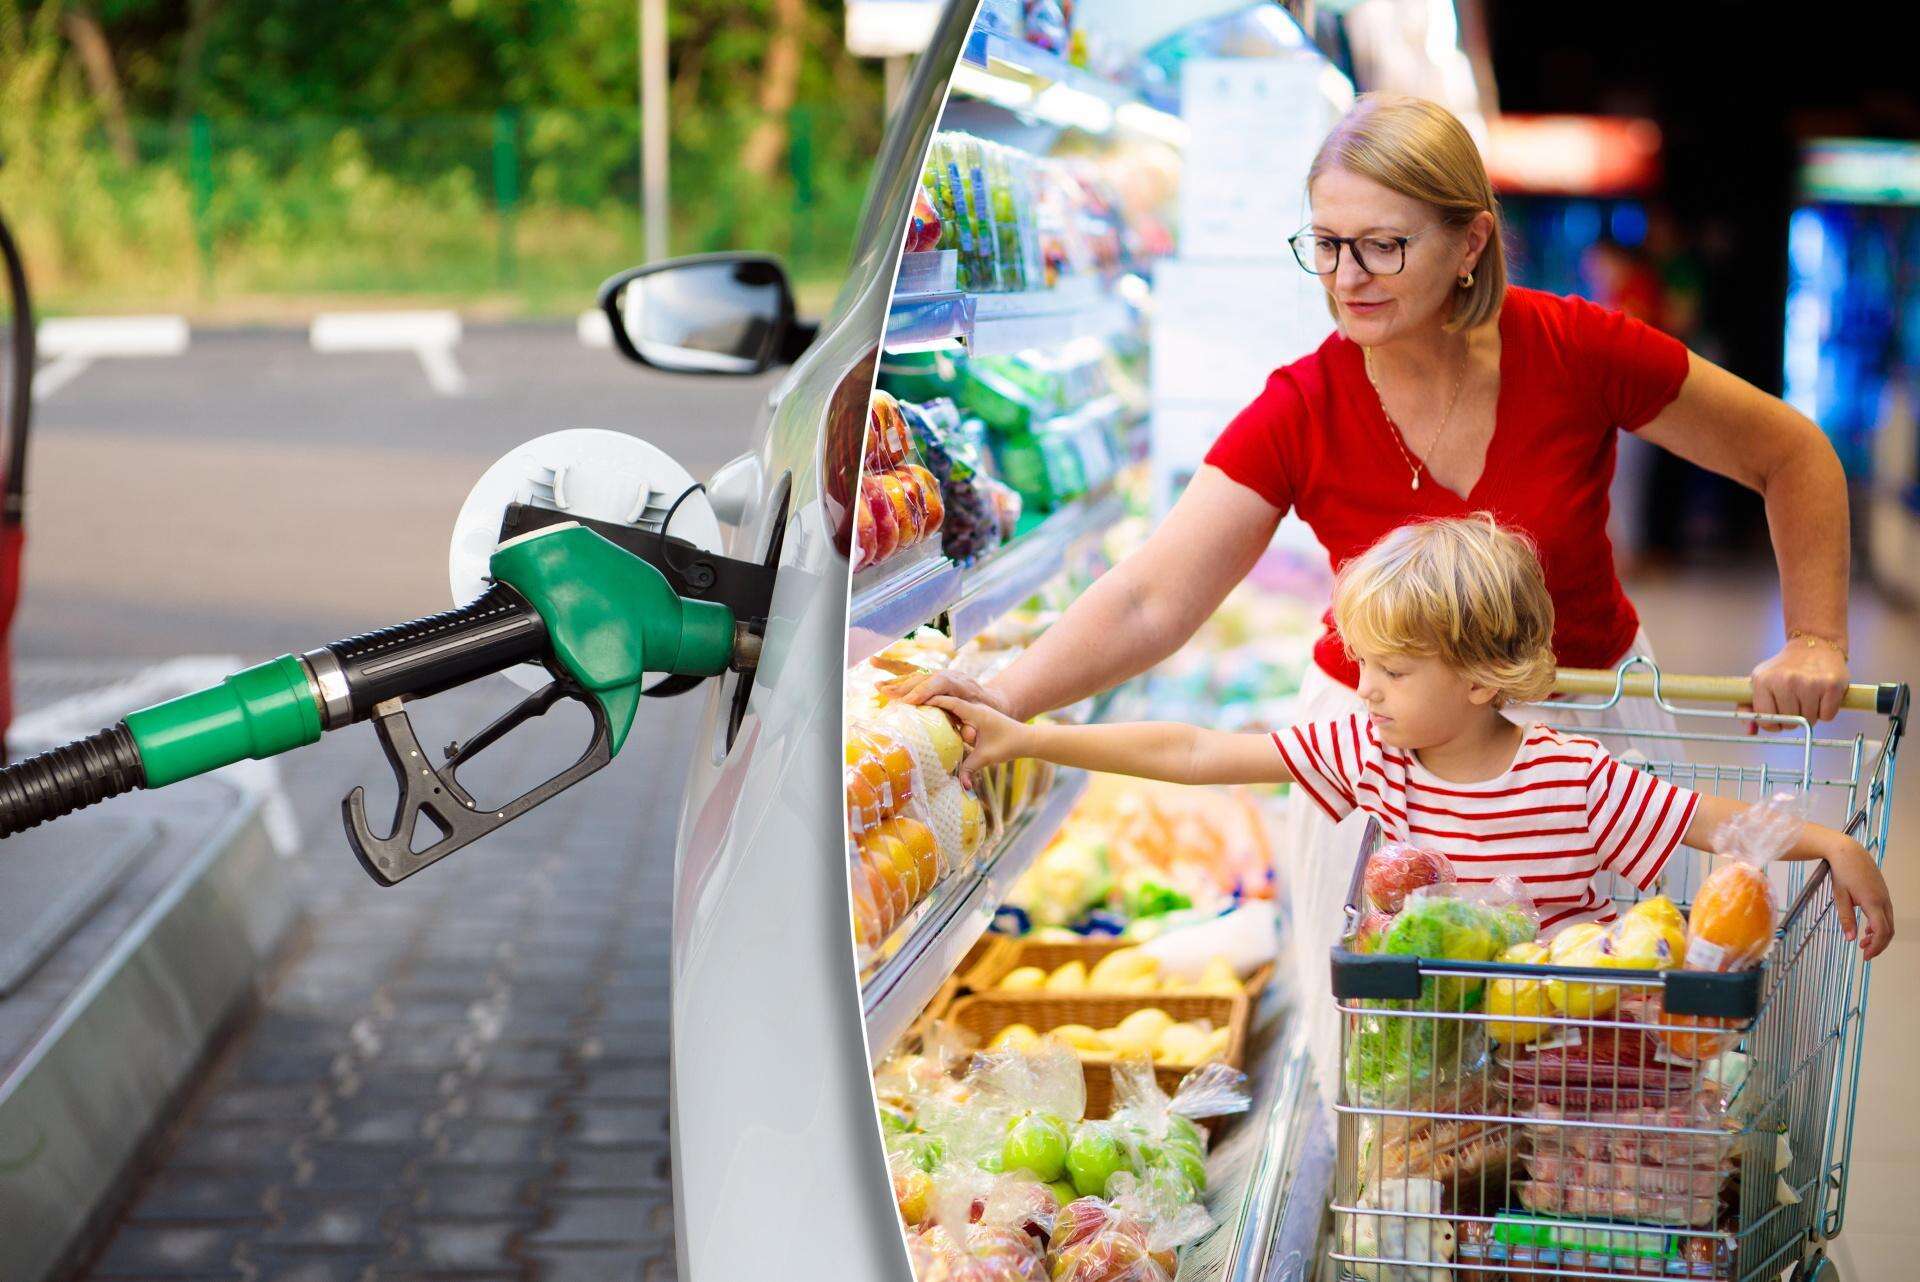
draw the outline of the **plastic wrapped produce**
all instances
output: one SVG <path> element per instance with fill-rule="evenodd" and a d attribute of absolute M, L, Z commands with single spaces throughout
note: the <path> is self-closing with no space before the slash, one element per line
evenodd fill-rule
<path fill-rule="evenodd" d="M 915 253 L 932 251 L 938 247 L 943 231 L 942 218 L 925 184 L 916 190 L 905 246 L 906 252 Z"/>
<path fill-rule="evenodd" d="M 1364 875 L 1365 893 L 1372 906 L 1387 914 L 1399 914 L 1409 893 L 1418 888 L 1439 884 L 1454 884 L 1458 879 L 1455 868 L 1445 855 L 1407 843 L 1388 842 L 1382 844 L 1369 856 Z"/>
<path fill-rule="evenodd" d="M 869 419 L 860 488 L 860 509 L 856 514 L 853 560 L 855 570 L 878 564 L 934 535 L 940 529 L 943 503 L 929 473 L 920 464 L 900 403 L 888 391 L 875 390 L 870 400 Z"/>
<path fill-rule="evenodd" d="M 1384 1213 L 1351 1216 L 1351 1239 L 1339 1242 L 1354 1254 L 1375 1260 L 1406 1261 L 1411 1263 L 1345 1262 L 1344 1271 L 1371 1282 L 1442 1282 L 1454 1276 L 1450 1264 L 1455 1254 L 1455 1233 L 1451 1221 L 1431 1217 L 1443 1211 L 1443 1189 L 1438 1182 L 1428 1179 L 1390 1179 L 1361 1198 L 1361 1207 L 1374 1208 Z"/>
<path fill-rule="evenodd" d="M 929 470 L 940 490 L 946 511 L 942 529 L 943 552 L 958 563 L 968 564 L 1001 545 L 1004 536 L 997 508 L 988 488 L 976 445 L 963 430 L 958 409 L 951 400 L 941 399 L 919 405 L 904 403 L 902 407 L 918 439 Z"/>
<path fill-rule="evenodd" d="M 1739 815 L 1724 826 L 1719 836 L 1724 861 L 1702 883 L 1694 895 L 1689 918 L 1685 969 L 1723 972 L 1747 969 L 1761 962 L 1772 942 L 1778 906 L 1765 869 L 1794 845 L 1804 827 L 1792 795 L 1782 794 Z"/>

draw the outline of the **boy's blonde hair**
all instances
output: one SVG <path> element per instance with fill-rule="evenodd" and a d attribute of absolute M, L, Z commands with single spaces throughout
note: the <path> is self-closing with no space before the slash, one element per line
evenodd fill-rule
<path fill-rule="evenodd" d="M 1502 701 L 1539 701 L 1551 691 L 1556 668 L 1552 647 L 1554 608 L 1534 546 L 1523 536 L 1500 527 L 1489 513 L 1466 518 L 1439 519 L 1398 527 L 1340 569 L 1332 598 L 1335 625 L 1347 646 L 1381 654 L 1438 658 L 1472 681 L 1499 690 Z"/>

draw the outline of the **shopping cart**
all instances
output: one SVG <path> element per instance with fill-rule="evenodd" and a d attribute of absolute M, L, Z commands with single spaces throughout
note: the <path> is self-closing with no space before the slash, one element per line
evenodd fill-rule
<path fill-rule="evenodd" d="M 1343 1029 L 1330 1271 L 1363 1279 L 1684 1277 L 1723 1280 L 1832 1277 L 1823 1246 L 1843 1225 L 1869 970 L 1841 930 L 1824 862 L 1776 864 L 1771 874 L 1784 911 L 1764 966 L 1741 973 L 1600 969 L 1437 960 L 1354 951 L 1362 916 L 1362 872 L 1381 835 L 1370 825 L 1354 873 L 1343 940 L 1333 951 L 1333 985 Z M 1751 692 L 1742 680 L 1666 676 L 1642 659 L 1611 673 L 1562 674 L 1561 692 L 1605 697 L 1593 702 L 1543 704 L 1541 721 L 1601 739 L 1616 756 L 1685 787 L 1759 801 L 1788 790 L 1804 795 L 1808 819 L 1847 831 L 1884 861 L 1895 757 L 1910 701 L 1905 685 L 1853 686 L 1846 707 L 1872 713 L 1885 736 L 1821 739 L 1803 718 L 1761 717 L 1775 733 L 1750 735 L 1751 714 L 1731 708 L 1676 707 L 1672 699 L 1740 704 Z M 1626 730 L 1570 724 L 1567 709 L 1606 710 L 1629 698 L 1650 698 L 1673 715 L 1679 730 Z M 1707 856 L 1682 847 L 1655 888 L 1686 908 L 1709 867 Z M 1621 880 L 1608 888 L 1623 909 L 1641 895 Z"/>

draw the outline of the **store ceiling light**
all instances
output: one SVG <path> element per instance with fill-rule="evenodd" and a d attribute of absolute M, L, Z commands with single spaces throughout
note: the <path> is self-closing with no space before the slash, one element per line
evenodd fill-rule
<path fill-rule="evenodd" d="M 970 97 L 1012 109 L 1026 108 L 1033 102 L 1034 94 L 1032 87 L 1024 83 L 992 74 L 972 64 L 963 62 L 954 69 L 951 84 L 954 91 Z"/>
<path fill-rule="evenodd" d="M 1108 101 L 1062 83 L 1056 83 L 1043 90 L 1033 104 L 1033 114 L 1050 123 L 1077 128 L 1096 134 L 1104 134 L 1111 130 L 1114 122 L 1114 109 Z"/>
<path fill-rule="evenodd" d="M 1131 102 L 1120 105 L 1115 112 L 1116 123 L 1121 127 L 1165 143 L 1176 148 L 1185 148 L 1191 140 L 1191 128 L 1178 117 L 1137 102 Z"/>

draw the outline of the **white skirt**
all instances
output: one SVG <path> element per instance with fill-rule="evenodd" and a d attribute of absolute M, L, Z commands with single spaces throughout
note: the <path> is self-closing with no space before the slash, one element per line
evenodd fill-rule
<path fill-rule="evenodd" d="M 1318 1073 L 1313 1074 L 1330 1106 L 1338 1084 L 1339 1020 L 1330 989 L 1330 950 L 1337 943 L 1344 924 L 1344 908 L 1368 817 L 1358 810 L 1336 824 L 1299 788 L 1292 788 L 1285 808 L 1276 858 L 1281 888 L 1289 907 L 1291 955 L 1282 962 L 1290 968 L 1300 1002 L 1296 1018 L 1303 1020 Z M 1365 710 L 1356 691 L 1339 683 L 1314 664 L 1303 679 L 1292 718 L 1297 723 L 1327 721 Z M 1625 698 L 1612 708 L 1598 713 L 1569 709 L 1565 715 L 1550 718 L 1557 723 L 1615 727 L 1627 730 L 1675 730 L 1676 721 L 1650 698 Z M 1654 657 L 1643 628 L 1622 660 L 1632 656 Z M 1508 715 L 1521 723 L 1544 719 L 1539 707 L 1513 709 Z M 1633 739 L 1610 738 L 1606 747 L 1617 756 L 1637 745 Z M 1663 747 L 1647 754 L 1673 755 L 1677 747 L 1668 740 Z"/>

